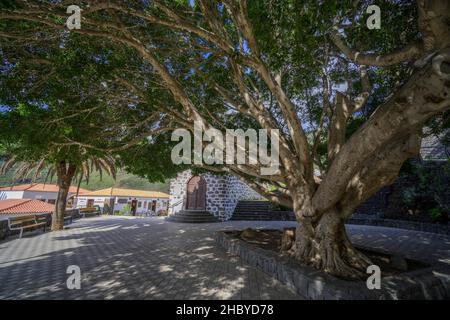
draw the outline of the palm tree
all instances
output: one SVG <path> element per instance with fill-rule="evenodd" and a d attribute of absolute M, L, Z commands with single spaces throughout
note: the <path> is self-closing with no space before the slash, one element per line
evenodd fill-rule
<path fill-rule="evenodd" d="M 62 230 L 64 225 L 64 215 L 66 208 L 68 193 L 72 182 L 78 182 L 77 197 L 80 186 L 80 184 L 84 179 L 88 184 L 90 175 L 93 171 L 97 171 L 102 176 L 104 171 L 115 179 L 116 177 L 116 161 L 114 157 L 110 155 L 97 156 L 93 156 L 77 164 L 67 160 L 62 160 L 57 162 L 53 162 L 49 159 L 44 157 L 36 161 L 24 161 L 15 155 L 13 155 L 6 160 L 0 168 L 0 174 L 4 174 L 10 170 L 14 170 L 14 181 L 32 177 L 32 184 L 46 170 L 47 170 L 44 182 L 45 184 L 49 178 L 51 182 L 56 175 L 57 179 L 57 184 L 59 188 L 56 204 L 56 208 L 52 218 L 52 231 L 58 230 Z"/>

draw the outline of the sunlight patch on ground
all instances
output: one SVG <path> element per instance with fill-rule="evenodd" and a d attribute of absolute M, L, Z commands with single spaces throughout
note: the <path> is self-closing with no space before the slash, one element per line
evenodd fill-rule
<path fill-rule="evenodd" d="M 214 248 L 211 246 L 202 246 L 200 247 L 199 247 L 191 251 L 196 252 L 206 250 Z"/>
<path fill-rule="evenodd" d="M 173 267 L 172 267 L 168 265 L 161 265 L 159 268 L 159 272 L 171 272 L 173 271 Z"/>

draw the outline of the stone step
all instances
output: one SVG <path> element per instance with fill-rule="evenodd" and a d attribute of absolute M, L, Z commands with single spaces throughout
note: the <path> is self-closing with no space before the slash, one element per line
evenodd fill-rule
<path fill-rule="evenodd" d="M 208 212 L 204 211 L 188 211 L 182 210 L 178 212 L 173 215 L 191 216 L 208 216 L 212 215 Z"/>
<path fill-rule="evenodd" d="M 183 214 L 177 213 L 171 216 L 182 217 L 199 218 L 207 218 L 214 217 L 213 215 L 199 214 Z"/>
<path fill-rule="evenodd" d="M 247 210 L 247 209 L 250 210 L 262 209 L 267 210 L 272 207 L 272 204 L 268 201 L 256 201 L 242 200 L 238 202 L 236 206 L 236 210 L 244 209 Z"/>
<path fill-rule="evenodd" d="M 271 202 L 267 201 L 244 201 L 240 200 L 239 203 L 239 204 L 246 205 L 271 205 Z"/>
<path fill-rule="evenodd" d="M 216 218 L 195 218 L 183 217 L 177 216 L 179 217 L 172 216 L 165 219 L 168 220 L 166 221 L 185 223 L 213 223 L 220 222 L 220 220 Z"/>
<path fill-rule="evenodd" d="M 189 219 L 204 220 L 213 219 L 214 217 L 197 216 L 191 216 L 177 215 L 174 215 L 170 216 L 178 219 Z"/>
<path fill-rule="evenodd" d="M 255 220 L 262 219 L 269 219 L 273 218 L 271 216 L 253 215 L 237 215 L 232 217 L 232 219 L 236 220 L 237 219 L 257 219 Z"/>
<path fill-rule="evenodd" d="M 208 217 L 190 216 L 182 216 L 172 215 L 171 218 L 173 218 L 177 220 L 195 220 L 199 221 L 206 220 L 217 220 L 213 217 Z"/>
<path fill-rule="evenodd" d="M 277 211 L 273 211 L 272 204 L 268 201 L 244 200 L 238 201 L 238 203 L 230 220 L 264 220 L 291 221 L 295 221 L 295 215 L 291 212 Z"/>
<path fill-rule="evenodd" d="M 245 212 L 247 213 L 234 213 L 233 216 L 251 216 L 255 217 L 260 216 L 266 216 L 270 217 L 271 215 L 268 213 L 251 213 Z"/>
<path fill-rule="evenodd" d="M 231 220 L 252 220 L 250 221 L 258 220 L 269 221 L 267 220 L 284 221 L 296 221 L 295 216 L 293 212 L 273 211 L 270 211 L 266 212 L 235 212 L 232 217 Z"/>
<path fill-rule="evenodd" d="M 220 222 L 220 220 L 209 212 L 200 210 L 182 210 L 180 211 L 167 217 L 166 220 L 174 222 L 189 223 L 205 223 Z"/>
<path fill-rule="evenodd" d="M 270 217 L 266 216 L 262 217 L 248 216 L 235 216 L 231 218 L 231 220 L 238 221 L 270 221 L 273 219 Z"/>
<path fill-rule="evenodd" d="M 268 202 L 259 203 L 261 202 L 243 202 L 239 201 L 239 205 L 246 206 L 269 206 L 272 204 Z"/>
<path fill-rule="evenodd" d="M 238 202 L 237 207 L 253 208 L 268 208 L 272 206 L 268 205 L 244 205 L 239 203 Z"/>
<path fill-rule="evenodd" d="M 244 212 L 236 213 L 236 212 L 232 215 L 235 216 L 269 216 L 272 215 L 268 212 Z"/>

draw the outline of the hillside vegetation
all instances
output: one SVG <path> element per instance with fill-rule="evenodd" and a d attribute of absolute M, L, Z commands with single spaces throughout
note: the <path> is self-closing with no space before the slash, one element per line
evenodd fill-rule
<path fill-rule="evenodd" d="M 119 171 L 115 180 L 110 176 L 104 174 L 101 178 L 97 172 L 93 172 L 89 180 L 89 184 L 83 181 L 80 187 L 90 190 L 97 190 L 111 187 L 115 187 L 135 189 L 168 192 L 169 188 L 169 182 L 167 181 L 163 183 L 152 183 L 145 179 L 132 174 L 130 174 L 124 171 Z M 14 183 L 13 175 L 13 171 L 11 171 L 4 175 L 0 175 L 0 186 L 8 186 Z M 45 173 L 39 176 L 36 180 L 36 182 L 44 182 L 45 178 Z M 53 181 L 48 180 L 47 183 L 56 183 L 54 176 Z M 15 183 L 20 185 L 21 181 L 17 181 Z M 22 181 L 23 182 L 30 182 L 28 181 Z"/>

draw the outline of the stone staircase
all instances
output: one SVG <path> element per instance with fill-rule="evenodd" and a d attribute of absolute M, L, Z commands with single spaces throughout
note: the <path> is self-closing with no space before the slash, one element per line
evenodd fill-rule
<path fill-rule="evenodd" d="M 238 202 L 232 217 L 231 220 L 263 221 L 267 221 L 276 220 L 280 221 L 291 220 L 295 220 L 294 212 L 282 211 L 274 211 L 270 202 L 268 201 L 246 200 L 242 200 Z"/>
<path fill-rule="evenodd" d="M 167 217 L 166 220 L 168 221 L 184 223 L 207 223 L 220 222 L 220 220 L 212 214 L 207 211 L 201 210 L 181 210 L 176 213 Z"/>

